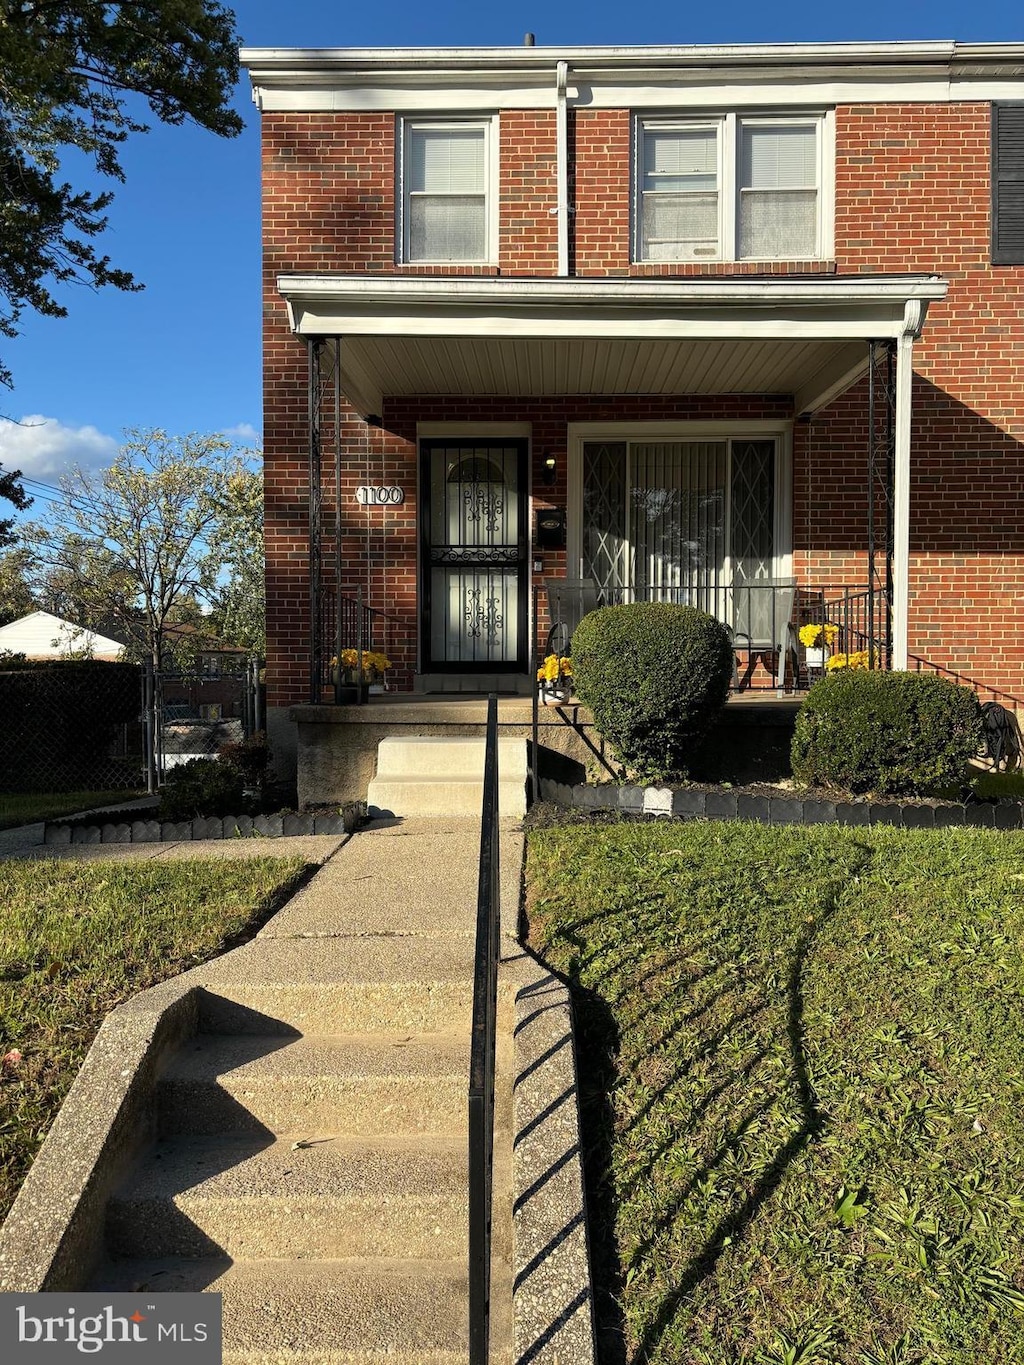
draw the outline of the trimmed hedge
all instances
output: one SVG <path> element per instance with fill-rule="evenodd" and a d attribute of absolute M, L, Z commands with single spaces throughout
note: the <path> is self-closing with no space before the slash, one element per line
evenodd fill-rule
<path fill-rule="evenodd" d="M 7 661 L 0 666 L 0 789 L 8 792 L 86 790 L 139 786 L 141 764 L 140 671 L 138 665 L 96 661 Z M 129 726 L 129 750 L 139 749 L 139 760 L 113 757 L 124 725 Z"/>
<path fill-rule="evenodd" d="M 692 752 L 720 714 L 726 700 L 735 662 L 726 628 L 708 614 L 693 607 L 659 602 L 644 602 L 602 608 L 583 618 L 573 635 L 571 651 L 574 685 L 579 698 L 592 710 L 597 727 L 616 750 L 622 762 L 639 777 L 660 779 L 684 774 Z"/>
<path fill-rule="evenodd" d="M 798 714 L 792 749 L 793 776 L 801 783 L 856 792 L 931 795 L 963 785 L 968 761 L 977 754 L 981 737 L 981 716 L 979 703 L 972 691 L 938 675 L 838 670 L 813 684 Z"/>

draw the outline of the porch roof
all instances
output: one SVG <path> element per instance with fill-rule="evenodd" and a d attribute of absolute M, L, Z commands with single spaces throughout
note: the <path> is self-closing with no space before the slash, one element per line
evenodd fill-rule
<path fill-rule="evenodd" d="M 945 297 L 948 284 L 938 276 L 612 279 L 310 275 L 290 274 L 277 277 L 296 334 L 340 341 L 342 388 L 362 416 L 380 415 L 384 397 L 423 394 L 483 395 L 658 394 L 750 393 L 792 395 L 795 415 L 821 409 L 865 372 L 868 362 L 867 342 L 920 334 L 929 303 Z"/>

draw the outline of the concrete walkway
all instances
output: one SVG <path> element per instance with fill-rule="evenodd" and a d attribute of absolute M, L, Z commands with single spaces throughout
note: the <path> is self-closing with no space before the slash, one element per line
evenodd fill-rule
<path fill-rule="evenodd" d="M 323 864 L 317 874 L 249 943 L 154 991 L 200 989 L 198 1029 L 164 1065 L 154 1095 L 158 1140 L 141 1151 L 107 1200 L 101 1261 L 85 1288 L 208 1289 L 223 1293 L 227 1365 L 357 1361 L 385 1354 L 403 1365 L 440 1365 L 466 1359 L 466 1104 L 479 823 L 425 818 L 375 821 L 355 836 L 228 840 L 161 845 L 81 845 L 60 849 L 60 858 L 230 858 L 296 853 Z M 493 1360 L 511 1358 L 511 1086 L 508 1082 L 497 1118 Z M 66 1180 L 67 1152 L 43 1150 L 0 1239 L 0 1260 L 8 1263 L 19 1234 L 37 1235 L 47 1180 Z M 502 830 L 502 901 L 511 926 L 518 903 L 523 835 L 507 821 Z M 0 857 L 50 857 L 39 828 L 0 833 Z M 511 1027 L 504 1027 L 499 1067 L 510 1076 Z"/>

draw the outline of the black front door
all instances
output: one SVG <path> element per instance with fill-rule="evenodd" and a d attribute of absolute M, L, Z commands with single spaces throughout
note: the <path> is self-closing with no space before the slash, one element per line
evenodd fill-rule
<path fill-rule="evenodd" d="M 510 439 L 433 439 L 421 443 L 422 537 L 421 581 L 423 668 L 425 672 L 524 672 L 527 665 L 527 441 Z"/>

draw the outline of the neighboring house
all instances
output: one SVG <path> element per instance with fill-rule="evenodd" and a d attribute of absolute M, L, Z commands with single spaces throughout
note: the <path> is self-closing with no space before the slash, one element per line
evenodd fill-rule
<path fill-rule="evenodd" d="M 1024 698 L 1021 610 L 1024 564 L 1024 45 L 939 42 L 711 47 L 244 50 L 263 129 L 265 456 L 269 707 L 279 726 L 289 705 L 325 697 L 338 589 L 387 614 L 392 689 L 529 683 L 530 649 L 545 638 L 544 578 L 591 578 L 607 599 L 653 595 L 699 603 L 735 625 L 744 585 L 796 582 L 785 608 L 840 621 L 847 647 L 869 642 L 892 667 L 940 666 Z"/>
<path fill-rule="evenodd" d="M 0 654 L 7 652 L 24 654 L 29 659 L 91 658 L 101 660 L 115 661 L 122 657 L 125 647 L 123 642 L 74 623 L 51 613 L 39 610 L 0 627 Z"/>

